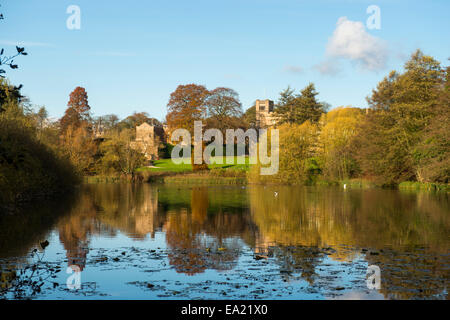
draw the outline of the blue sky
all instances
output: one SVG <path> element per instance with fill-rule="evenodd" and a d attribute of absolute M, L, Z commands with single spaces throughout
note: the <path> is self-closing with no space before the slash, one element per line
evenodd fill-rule
<path fill-rule="evenodd" d="M 254 100 L 267 98 L 277 100 L 279 92 L 289 85 L 299 90 L 314 81 L 320 98 L 335 107 L 343 105 L 367 107 L 365 98 L 382 78 L 392 69 L 400 70 L 410 54 L 418 47 L 447 66 L 450 55 L 449 20 L 450 1 L 356 0 L 321 0 L 317 1 L 257 0 L 162 1 L 142 0 L 115 1 L 95 0 L 0 0 L 5 19 L 0 22 L 0 46 L 13 53 L 15 43 L 23 44 L 30 55 L 17 60 L 20 69 L 8 71 L 8 77 L 13 84 L 24 84 L 23 93 L 29 96 L 33 104 L 46 106 L 52 117 L 61 117 L 66 107 L 70 92 L 78 85 L 86 88 L 94 116 L 113 113 L 123 118 L 135 111 L 144 111 L 159 119 L 164 119 L 170 93 L 180 84 L 195 83 L 205 85 L 209 90 L 219 86 L 231 87 L 239 93 L 244 109 L 249 108 Z M 81 9 L 81 30 L 70 30 L 66 27 L 67 7 L 75 4 Z M 378 5 L 381 13 L 381 29 L 368 29 L 365 24 L 368 17 L 366 10 L 369 5 Z"/>

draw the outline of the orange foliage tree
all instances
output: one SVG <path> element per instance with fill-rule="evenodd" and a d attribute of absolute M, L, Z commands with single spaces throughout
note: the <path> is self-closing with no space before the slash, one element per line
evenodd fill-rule
<path fill-rule="evenodd" d="M 81 126 L 83 122 L 84 123 L 90 121 L 90 107 L 88 102 L 88 98 L 86 90 L 82 87 L 76 87 L 74 91 L 70 95 L 68 106 L 63 117 L 60 119 L 61 127 L 62 131 L 64 131 L 70 126 L 77 128 Z"/>
<path fill-rule="evenodd" d="M 194 128 L 194 121 L 203 120 L 205 119 L 207 107 L 206 108 L 206 103 L 209 93 L 205 86 L 193 84 L 188 84 L 186 85 L 179 85 L 175 91 L 171 95 L 167 105 L 168 109 L 168 113 L 166 117 L 167 124 L 171 130 L 182 128 L 188 130 L 193 138 Z M 193 157 L 191 155 L 191 161 L 194 171 L 207 169 L 206 163 L 202 160 L 203 164 L 194 164 Z"/>
<path fill-rule="evenodd" d="M 91 122 L 90 109 L 87 93 L 85 89 L 81 87 L 77 87 L 70 95 L 68 106 L 64 115 L 60 120 L 61 136 L 62 149 L 67 156 L 80 172 L 87 173 L 92 173 L 94 169 L 95 157 L 97 150 L 97 144 L 93 139 Z"/>

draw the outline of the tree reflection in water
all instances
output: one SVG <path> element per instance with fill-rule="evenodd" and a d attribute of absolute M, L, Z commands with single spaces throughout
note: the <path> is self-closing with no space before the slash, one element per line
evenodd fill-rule
<path fill-rule="evenodd" d="M 382 273 L 382 287 L 380 291 L 386 298 L 426 298 L 446 295 L 449 276 L 448 242 L 450 205 L 447 194 L 403 193 L 392 190 L 344 190 L 339 189 L 272 186 L 226 187 L 184 187 L 157 185 L 113 184 L 85 185 L 75 200 L 40 207 L 31 214 L 29 210 L 20 215 L 20 219 L 6 216 L 0 217 L 0 262 L 10 257 L 22 257 L 22 262 L 27 263 L 26 255 L 52 230 L 56 229 L 67 258 L 67 266 L 76 265 L 82 270 L 89 267 L 87 260 L 92 237 L 115 238 L 120 233 L 135 241 L 143 241 L 160 233 L 165 236 L 167 261 L 178 274 L 193 275 L 202 273 L 209 269 L 224 271 L 235 268 L 242 253 L 249 248 L 264 261 L 278 264 L 281 279 L 288 282 L 299 277 L 312 286 L 321 278 L 318 269 L 327 258 L 341 263 L 351 263 L 357 259 L 365 259 L 368 264 L 379 265 Z M 5 270 L 15 273 L 22 268 L 17 263 L 2 267 L 3 284 L 12 279 Z"/>
<path fill-rule="evenodd" d="M 367 263 L 378 265 L 382 271 L 382 293 L 388 298 L 421 298 L 447 294 L 446 289 L 449 283 L 449 266 L 448 247 L 450 219 L 448 215 L 449 203 L 447 194 L 414 193 L 403 193 L 391 190 L 355 190 L 347 192 L 331 188 L 315 189 L 314 188 L 274 187 L 251 188 L 249 193 L 252 218 L 259 229 L 258 246 L 260 251 L 275 246 L 282 251 L 280 261 L 283 270 L 298 270 L 307 281 L 311 283 L 316 267 L 324 253 L 317 252 L 314 248 L 334 248 L 326 253 L 334 260 L 351 261 L 364 252 Z M 275 188 L 278 193 L 278 197 L 273 196 Z"/>

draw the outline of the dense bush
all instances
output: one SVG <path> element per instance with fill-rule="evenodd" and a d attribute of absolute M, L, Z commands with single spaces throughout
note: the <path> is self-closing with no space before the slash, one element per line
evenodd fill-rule
<path fill-rule="evenodd" d="M 35 114 L 25 98 L 18 93 L 18 88 L 12 86 L 6 81 L 0 79 L 0 94 L 2 98 L 0 102 L 0 208 L 38 197 L 48 196 L 66 191 L 77 183 L 79 179 L 72 164 L 65 158 L 60 156 L 55 145 L 56 139 L 54 129 L 50 126 L 44 126 L 44 120 L 46 112 L 43 107 Z"/>
<path fill-rule="evenodd" d="M 0 118 L 0 203 L 12 203 L 21 201 L 40 196 L 46 196 L 65 191 L 79 181 L 72 166 L 69 161 L 60 158 L 52 151 L 36 139 L 33 130 L 24 126 L 18 121 L 2 118 Z"/>

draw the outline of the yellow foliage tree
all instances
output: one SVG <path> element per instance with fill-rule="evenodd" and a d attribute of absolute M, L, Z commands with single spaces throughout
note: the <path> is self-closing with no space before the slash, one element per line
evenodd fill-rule
<path fill-rule="evenodd" d="M 351 143 L 356 133 L 357 127 L 363 116 L 363 110 L 358 108 L 348 107 L 340 107 L 322 115 L 320 123 L 321 127 L 318 143 L 320 147 L 319 155 L 322 172 L 325 178 L 333 180 L 342 180 L 352 177 L 358 170 L 351 148 Z"/>
<path fill-rule="evenodd" d="M 277 174 L 265 176 L 260 175 L 261 164 L 259 163 L 253 166 L 250 175 L 250 181 L 255 182 L 267 182 L 297 184 L 305 183 L 309 178 L 309 160 L 315 155 L 316 149 L 316 139 L 318 131 L 318 126 L 308 121 L 301 124 L 284 124 L 278 127 L 279 133 L 279 169 Z M 272 136 L 269 130 L 268 137 Z M 270 143 L 268 143 L 268 148 L 270 151 Z"/>
<path fill-rule="evenodd" d="M 79 172 L 85 173 L 89 173 L 93 168 L 95 164 L 95 160 L 94 157 L 97 152 L 97 145 L 93 138 L 91 133 L 87 125 L 83 124 L 76 128 L 72 126 L 69 126 L 62 136 L 62 146 L 64 151 L 67 155 L 70 160 L 77 168 Z"/>

